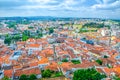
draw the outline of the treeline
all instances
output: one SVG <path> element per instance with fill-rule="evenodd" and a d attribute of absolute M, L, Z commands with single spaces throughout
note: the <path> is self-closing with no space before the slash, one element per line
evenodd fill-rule
<path fill-rule="evenodd" d="M 18 20 L 14 21 L 9 21 L 4 23 L 8 25 L 6 26 L 9 28 L 16 28 L 17 26 L 17 24 L 30 24 L 30 21 L 26 20 Z"/>
<path fill-rule="evenodd" d="M 80 69 L 75 71 L 74 73 L 73 80 L 101 80 L 107 77 L 106 76 L 105 74 L 102 74 L 98 72 L 93 68 L 89 69 Z"/>
<path fill-rule="evenodd" d="M 101 28 L 106 27 L 110 28 L 110 26 L 108 25 L 104 25 L 104 23 L 98 23 L 90 22 L 92 23 L 87 23 L 82 26 L 82 27 L 95 28 Z"/>
<path fill-rule="evenodd" d="M 80 28 L 79 33 L 88 32 L 98 32 L 96 31 L 100 28 L 108 27 L 106 28 L 110 29 L 110 26 L 108 25 L 104 25 L 104 23 L 98 23 L 90 22 L 92 23 L 87 23 L 83 25 L 82 24 L 82 28 Z M 91 29 L 90 30 L 90 28 L 91 28 Z"/>
<path fill-rule="evenodd" d="M 37 39 L 43 37 L 43 35 L 50 34 L 52 34 L 54 32 L 54 28 L 50 28 L 49 27 L 48 32 L 49 33 L 43 34 L 43 29 L 38 30 L 35 32 L 34 33 L 28 30 L 25 30 L 21 33 L 14 34 L 12 35 L 8 34 L 5 36 L 4 43 L 10 45 L 12 43 L 19 41 L 25 41 L 29 39 L 29 38 L 33 38 Z"/>
<path fill-rule="evenodd" d="M 5 36 L 4 43 L 10 45 L 12 43 L 19 41 L 25 41 L 30 38 L 41 38 L 43 36 L 42 32 L 38 31 L 36 32 L 36 36 L 32 35 L 31 36 L 31 32 L 27 30 L 26 30 L 21 33 L 16 34 L 12 35 L 8 34 Z"/>
<path fill-rule="evenodd" d="M 18 80 L 37 80 L 37 75 L 36 74 L 32 74 L 28 76 L 29 75 L 23 74 L 22 74 Z M 12 79 L 6 76 L 5 76 L 1 79 L 4 80 L 12 80 Z"/>

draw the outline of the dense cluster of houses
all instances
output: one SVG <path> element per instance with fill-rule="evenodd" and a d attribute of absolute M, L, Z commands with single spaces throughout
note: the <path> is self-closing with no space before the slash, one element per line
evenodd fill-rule
<path fill-rule="evenodd" d="M 111 80 L 114 75 L 120 76 L 120 40 L 119 36 L 113 35 L 115 36 L 109 36 L 106 28 L 101 28 L 103 29 L 98 30 L 98 32 L 94 32 L 94 34 L 81 34 L 75 33 L 74 34 L 72 26 L 69 30 L 69 28 L 63 28 L 59 27 L 59 28 L 55 30 L 53 34 L 47 36 L 39 39 L 30 38 L 26 41 L 19 41 L 12 45 L 8 46 L 2 43 L 0 45 L 0 78 L 2 78 L 5 76 L 7 76 L 12 79 L 15 80 L 19 79 L 19 77 L 23 74 L 29 75 L 32 74 L 36 74 L 37 76 L 37 78 L 42 78 L 41 71 L 44 70 L 49 69 L 54 71 L 59 72 L 61 71 L 66 78 L 72 79 L 73 75 L 73 72 L 79 69 L 94 68 L 99 72 L 102 74 L 106 74 L 108 79 L 109 77 Z M 80 64 L 74 64 L 70 61 L 72 60 L 79 60 L 80 62 Z M 102 65 L 99 64 L 95 61 L 99 59 L 103 62 Z M 63 62 L 61 61 L 65 59 L 69 60 L 67 61 L 69 62 Z M 104 57 L 107 56 L 107 58 Z"/>

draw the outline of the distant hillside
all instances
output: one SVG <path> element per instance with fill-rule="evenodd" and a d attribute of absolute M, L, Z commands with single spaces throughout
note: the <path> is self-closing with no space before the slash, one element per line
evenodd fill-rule
<path fill-rule="evenodd" d="M 45 21 L 43 20 L 48 21 L 62 20 L 64 21 L 65 20 L 71 20 L 76 19 L 74 20 L 79 20 L 81 18 L 66 18 L 58 17 L 44 16 L 37 16 L 33 17 L 0 17 L 0 20 L 25 20 L 23 19 L 30 20 L 40 20 Z"/>
<path fill-rule="evenodd" d="M 99 20 L 104 20 L 106 19 L 94 18 L 84 18 L 70 17 L 58 17 L 44 16 L 33 16 L 29 17 L 0 17 L 0 21 L 3 20 L 25 20 L 23 19 L 30 20 L 40 20 L 45 21 L 43 20 L 48 21 L 54 21 L 58 20 L 67 21 L 78 20 L 85 19 L 83 20 L 87 19 L 86 20 L 90 19 Z"/>

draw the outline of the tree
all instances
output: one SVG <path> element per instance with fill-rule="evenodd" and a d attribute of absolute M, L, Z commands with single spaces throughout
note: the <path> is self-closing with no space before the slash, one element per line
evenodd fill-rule
<path fill-rule="evenodd" d="M 5 37 L 4 43 L 10 45 L 12 38 L 8 36 L 9 37 Z"/>
<path fill-rule="evenodd" d="M 48 77 L 47 78 L 51 77 L 52 73 L 51 74 L 51 70 L 47 69 L 48 70 L 44 70 L 42 73 L 42 77 L 44 78 Z"/>
<path fill-rule="evenodd" d="M 102 74 L 101 74 L 94 69 L 93 68 L 91 69 L 80 69 L 74 72 L 73 80 L 100 80 L 106 77 L 106 75 Z"/>
<path fill-rule="evenodd" d="M 120 78 L 116 78 L 116 80 L 120 80 Z"/>
<path fill-rule="evenodd" d="M 102 65 L 103 62 L 99 59 L 96 60 L 96 61 L 98 64 Z"/>
<path fill-rule="evenodd" d="M 15 28 L 16 26 L 16 22 L 8 22 L 8 23 L 7 27 L 11 28 Z"/>
<path fill-rule="evenodd" d="M 38 35 L 39 38 L 43 36 L 42 32 L 41 34 L 40 32 Z"/>
<path fill-rule="evenodd" d="M 82 26 L 82 27 L 95 28 L 103 28 L 105 25 L 102 23 L 97 23 L 89 22 L 91 23 L 87 23 Z"/>
<path fill-rule="evenodd" d="M 16 35 L 12 38 L 16 41 L 17 41 L 22 38 L 20 37 L 19 33 L 18 35 Z"/>
<path fill-rule="evenodd" d="M 9 77 L 5 76 L 1 79 L 4 80 L 11 80 Z"/>
<path fill-rule="evenodd" d="M 54 76 L 52 77 L 58 77 L 63 76 L 63 73 L 61 72 L 54 72 Z"/>
<path fill-rule="evenodd" d="M 33 26 L 29 26 L 28 29 L 33 29 L 34 27 Z"/>
<path fill-rule="evenodd" d="M 20 80 L 28 80 L 27 76 L 24 74 L 22 74 L 19 79 Z"/>
<path fill-rule="evenodd" d="M 37 78 L 35 74 L 31 74 L 29 78 L 29 80 L 36 80 Z"/>
<path fill-rule="evenodd" d="M 49 34 L 53 33 L 54 31 L 54 29 L 53 28 L 49 28 Z"/>
<path fill-rule="evenodd" d="M 80 60 L 72 60 L 70 61 L 74 64 L 80 64 Z"/>
<path fill-rule="evenodd" d="M 120 79 L 116 74 L 114 77 L 113 75 L 113 80 L 120 80 Z"/>
<path fill-rule="evenodd" d="M 29 37 L 23 34 L 22 37 L 22 41 L 26 41 Z"/>
<path fill-rule="evenodd" d="M 28 36 L 30 36 L 30 31 L 26 30 L 23 30 L 25 31 L 21 34 Z"/>
<path fill-rule="evenodd" d="M 108 56 L 104 55 L 104 58 L 108 58 Z"/>
<path fill-rule="evenodd" d="M 68 62 L 68 60 L 66 58 L 61 61 L 63 62 Z"/>

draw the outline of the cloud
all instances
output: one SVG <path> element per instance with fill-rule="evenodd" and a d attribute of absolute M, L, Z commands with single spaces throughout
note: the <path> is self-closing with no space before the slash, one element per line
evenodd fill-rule
<path fill-rule="evenodd" d="M 107 18 L 105 17 L 114 18 L 120 18 L 120 15 L 118 15 L 120 12 L 120 0 L 0 0 L 0 16 L 57 16 L 68 17 L 66 16 L 75 17 L 92 17 Z M 114 13 L 111 11 L 114 10 Z"/>
<path fill-rule="evenodd" d="M 45 4 L 54 3 L 52 4 L 59 2 L 56 0 L 28 0 L 28 2 L 40 4 Z"/>
<path fill-rule="evenodd" d="M 100 9 L 113 10 L 120 8 L 120 0 L 115 0 L 117 1 L 113 0 L 103 0 L 103 1 L 102 5 L 100 2 L 100 4 L 96 4 L 91 7 L 94 9 Z"/>
<path fill-rule="evenodd" d="M 118 0 L 103 0 L 104 5 L 105 4 L 109 4 L 114 2 Z"/>

